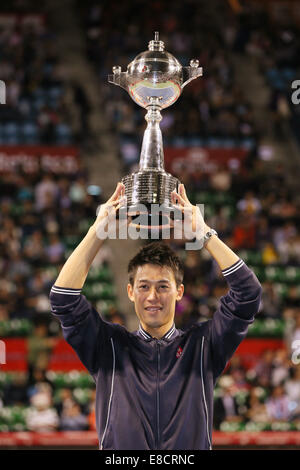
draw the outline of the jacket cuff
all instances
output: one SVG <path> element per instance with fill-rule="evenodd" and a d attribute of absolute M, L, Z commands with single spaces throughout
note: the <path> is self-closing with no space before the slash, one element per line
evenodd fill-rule
<path fill-rule="evenodd" d="M 231 266 L 230 267 L 223 270 L 222 269 L 222 273 L 225 277 L 230 276 L 240 270 L 245 264 L 243 260 L 240 259 Z M 231 277 L 227 278 L 230 279 L 230 278 Z"/>
<path fill-rule="evenodd" d="M 69 312 L 72 312 L 77 305 L 80 300 L 81 294 L 81 289 L 65 288 L 60 287 L 53 285 L 50 291 L 49 299 L 51 306 L 51 310 L 53 314 L 61 314 Z"/>
<path fill-rule="evenodd" d="M 244 301 L 252 299 L 260 295 L 262 290 L 261 285 L 259 281 L 253 271 L 246 265 L 244 261 L 240 259 L 230 267 L 221 271 L 230 287 L 230 289 L 235 291 L 237 296 L 243 298 Z"/>
<path fill-rule="evenodd" d="M 62 295 L 66 296 L 65 295 L 71 296 L 69 295 L 80 295 L 81 293 L 81 289 L 69 288 L 60 287 L 53 285 L 51 289 L 50 293 L 53 293 Z"/>

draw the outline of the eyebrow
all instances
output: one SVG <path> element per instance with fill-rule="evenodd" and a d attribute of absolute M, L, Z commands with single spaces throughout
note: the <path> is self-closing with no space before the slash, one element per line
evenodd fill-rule
<path fill-rule="evenodd" d="M 164 279 L 157 281 L 151 281 L 146 279 L 142 279 L 138 281 L 139 283 L 143 282 L 147 282 L 149 283 L 153 282 L 160 283 L 164 282 L 165 283 L 170 283 L 170 281 L 166 279 Z"/>

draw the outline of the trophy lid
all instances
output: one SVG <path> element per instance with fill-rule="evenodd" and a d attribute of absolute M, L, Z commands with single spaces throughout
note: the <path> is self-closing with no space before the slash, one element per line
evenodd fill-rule
<path fill-rule="evenodd" d="M 159 32 L 155 32 L 155 39 L 150 41 L 148 45 L 148 49 L 152 51 L 156 50 L 157 51 L 164 51 L 165 46 L 163 41 L 159 40 Z"/>
<path fill-rule="evenodd" d="M 182 67 L 178 60 L 171 54 L 165 51 L 165 46 L 163 41 L 159 40 L 159 34 L 155 31 L 155 38 L 149 42 L 148 50 L 143 52 L 136 56 L 134 60 L 127 66 L 128 82 L 128 86 L 131 96 L 137 103 L 143 107 L 149 106 L 151 98 L 158 98 L 160 108 L 164 108 L 169 106 L 175 102 L 181 94 L 182 74 Z"/>
<path fill-rule="evenodd" d="M 142 107 L 147 108 L 155 103 L 156 108 L 163 109 L 173 104 L 179 97 L 185 85 L 195 78 L 202 75 L 202 67 L 200 69 L 198 60 L 192 60 L 189 67 L 183 67 L 177 59 L 171 54 L 165 50 L 164 42 L 159 39 L 159 33 L 155 32 L 154 40 L 149 41 L 148 50 L 137 55 L 133 61 L 127 67 L 127 71 L 123 73 L 120 66 L 113 66 L 113 74 L 108 77 L 109 82 L 122 87 L 127 90 L 133 100 Z"/>

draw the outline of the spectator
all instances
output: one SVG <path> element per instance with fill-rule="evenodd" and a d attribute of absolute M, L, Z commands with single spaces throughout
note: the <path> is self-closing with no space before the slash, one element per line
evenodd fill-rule
<path fill-rule="evenodd" d="M 65 412 L 67 408 L 69 408 L 73 405 L 74 401 L 74 399 L 73 394 L 71 389 L 66 387 L 64 387 L 59 390 L 59 393 L 56 400 L 56 404 L 55 406 L 58 413 L 61 418 L 63 412 Z"/>
<path fill-rule="evenodd" d="M 86 416 L 82 413 L 79 405 L 75 401 L 71 405 L 63 409 L 60 419 L 60 429 L 64 431 L 83 431 L 88 429 L 88 420 Z"/>
<path fill-rule="evenodd" d="M 57 200 L 58 194 L 58 187 L 53 178 L 51 174 L 45 173 L 42 178 L 41 182 L 36 185 L 35 192 L 35 205 L 37 212 L 40 212 L 47 208 L 54 206 Z"/>
<path fill-rule="evenodd" d="M 250 389 L 249 396 L 247 402 L 247 411 L 245 415 L 248 421 L 254 423 L 269 423 L 269 416 L 267 412 L 266 406 L 260 397 L 261 397 L 261 391 L 259 387 L 254 387 Z"/>
<path fill-rule="evenodd" d="M 216 399 L 214 405 L 214 425 L 215 429 L 220 429 L 221 422 L 228 421 L 232 421 L 237 422 L 241 421 L 238 411 L 238 405 L 233 393 L 234 380 L 229 376 L 223 375 L 219 381 L 222 391 L 221 396 Z"/>
<path fill-rule="evenodd" d="M 64 259 L 65 246 L 64 245 L 60 240 L 57 234 L 54 233 L 50 233 L 48 238 L 49 240 L 48 245 L 45 250 L 46 254 L 46 261 L 47 261 L 52 264 L 56 264 L 62 262 Z"/>
<path fill-rule="evenodd" d="M 59 426 L 59 419 L 56 410 L 52 406 L 52 398 L 49 392 L 45 391 L 40 391 L 32 396 L 30 400 L 31 406 L 28 412 L 26 420 L 26 424 L 27 428 L 31 431 L 42 433 L 43 432 L 49 432 L 56 431 Z"/>
<path fill-rule="evenodd" d="M 4 390 L 3 402 L 5 406 L 16 406 L 14 405 L 21 406 L 28 405 L 28 398 L 27 393 L 28 383 L 27 374 L 24 372 L 18 372 Z"/>
<path fill-rule="evenodd" d="M 28 359 L 29 369 L 33 374 L 33 370 L 38 369 L 46 369 L 47 367 L 52 349 L 56 343 L 56 338 L 48 337 L 48 328 L 45 322 L 37 322 L 35 326 L 32 335 L 28 339 Z"/>
<path fill-rule="evenodd" d="M 280 385 L 276 385 L 273 389 L 270 397 L 266 401 L 266 408 L 268 416 L 271 421 L 287 421 L 290 419 L 291 415 L 289 407 L 289 402 L 288 397 L 284 391 L 284 388 Z"/>

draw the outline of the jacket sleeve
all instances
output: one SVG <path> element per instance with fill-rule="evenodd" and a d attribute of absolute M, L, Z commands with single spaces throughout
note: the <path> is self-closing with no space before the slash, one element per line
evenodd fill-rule
<path fill-rule="evenodd" d="M 211 324 L 211 348 L 213 361 L 214 381 L 217 379 L 224 369 L 228 360 L 230 359 L 241 342 L 245 337 L 248 331 L 248 327 L 254 320 L 254 318 L 259 309 L 262 289 L 260 283 L 255 275 L 246 265 L 243 260 L 239 260 L 230 267 L 222 272 L 228 283 L 230 288 L 227 294 L 220 299 L 220 306 L 214 314 Z"/>
<path fill-rule="evenodd" d="M 113 325 L 103 320 L 84 295 L 82 295 L 80 289 L 61 288 L 54 285 L 51 289 L 49 298 L 50 300 L 52 314 L 60 321 L 62 328 L 64 338 L 76 352 L 80 360 L 92 375 L 96 374 L 100 365 L 100 358 L 103 359 L 103 355 L 108 354 L 107 347 L 113 332 Z"/>

